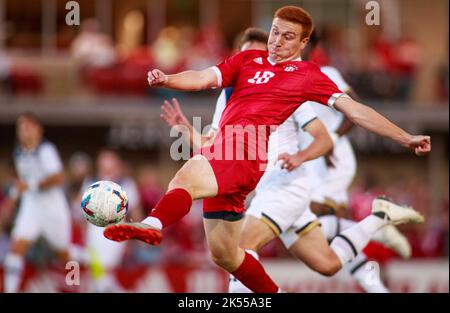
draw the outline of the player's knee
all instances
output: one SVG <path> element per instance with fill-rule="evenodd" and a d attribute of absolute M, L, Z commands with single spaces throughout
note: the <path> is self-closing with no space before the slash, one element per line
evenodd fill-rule
<path fill-rule="evenodd" d="M 316 271 L 325 276 L 330 277 L 334 275 L 341 269 L 341 265 L 339 261 L 340 260 L 336 260 L 333 258 L 324 260 L 322 262 L 318 263 L 315 269 Z"/>
<path fill-rule="evenodd" d="M 185 171 L 179 171 L 174 177 L 169 184 L 168 189 L 169 190 L 171 190 L 177 188 L 182 188 L 186 190 L 192 194 L 192 185 L 190 182 L 188 173 L 185 173 Z"/>
<path fill-rule="evenodd" d="M 236 267 L 237 259 L 236 261 L 237 256 L 236 254 L 229 250 L 222 248 L 212 248 L 211 251 L 211 257 L 214 263 L 220 267 L 228 271 L 233 271 Z"/>

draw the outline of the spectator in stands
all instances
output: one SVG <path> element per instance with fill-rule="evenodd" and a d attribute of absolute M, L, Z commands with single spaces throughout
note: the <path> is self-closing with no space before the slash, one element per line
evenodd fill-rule
<path fill-rule="evenodd" d="M 118 55 L 111 38 L 107 35 L 101 32 L 99 23 L 96 19 L 90 18 L 83 21 L 81 26 L 81 30 L 72 43 L 71 48 L 72 57 L 83 67 L 90 68 L 107 68 L 115 65 L 118 60 Z"/>
<path fill-rule="evenodd" d="M 180 46 L 181 36 L 180 31 L 177 27 L 170 26 L 161 30 L 158 35 L 156 39 L 153 43 L 151 49 L 154 59 L 156 66 L 164 71 L 171 72 L 179 70 L 184 60 L 184 51 L 182 51 Z"/>

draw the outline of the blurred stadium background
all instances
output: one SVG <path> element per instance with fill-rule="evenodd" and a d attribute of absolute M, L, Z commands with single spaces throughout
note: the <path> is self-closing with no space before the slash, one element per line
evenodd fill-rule
<path fill-rule="evenodd" d="M 248 26 L 258 26 L 268 30 L 275 9 L 286 4 L 300 5 L 310 11 L 323 35 L 322 56 L 324 61 L 338 68 L 364 101 L 409 131 L 432 135 L 433 152 L 425 158 L 418 158 L 402 149 L 361 129 L 354 129 L 350 136 L 357 153 L 358 173 L 352 186 L 349 216 L 358 220 L 367 215 L 368 204 L 376 195 L 385 194 L 424 213 L 427 219 L 424 225 L 400 227 L 412 244 L 413 258 L 405 262 L 383 246 L 373 247 L 371 254 L 380 262 L 387 285 L 394 292 L 448 292 L 448 255 L 449 251 L 448 214 L 448 131 L 449 125 L 448 0 L 380 0 L 381 22 L 380 26 L 368 26 L 365 22 L 367 0 L 305 0 L 301 1 L 259 0 L 80 0 L 81 26 L 68 26 L 66 20 L 66 0 L 0 0 L 0 265 L 8 248 L 10 231 L 14 218 L 1 204 L 13 177 L 12 152 L 15 141 L 15 120 L 20 112 L 36 111 L 46 127 L 45 136 L 57 145 L 65 163 L 67 196 L 72 206 L 74 243 L 83 245 L 85 223 L 79 205 L 79 190 L 83 176 L 95 173 L 95 160 L 100 148 L 111 147 L 119 151 L 124 160 L 127 174 L 135 178 L 139 188 L 142 214 L 150 210 L 182 162 L 170 160 L 169 147 L 176 138 L 169 137 L 169 129 L 159 118 L 160 105 L 165 98 L 178 97 L 188 117 L 201 116 L 204 126 L 211 121 L 217 90 L 189 94 L 146 88 L 146 74 L 149 68 L 160 68 L 169 73 L 185 69 L 198 69 L 213 65 L 232 53 L 234 38 Z M 168 229 L 163 245 L 153 249 L 135 242 L 128 243 L 122 266 L 114 273 L 126 291 L 141 292 L 225 292 L 228 277 L 210 262 L 204 239 L 200 203 L 196 203 L 187 218 Z M 357 285 L 343 272 L 331 279 L 324 278 L 291 259 L 280 243 L 275 242 L 264 249 L 263 264 L 284 289 L 302 292 L 359 292 Z M 64 285 L 65 272 L 52 262 L 52 254 L 45 242 L 39 241 L 28 254 L 26 274 L 21 289 L 28 292 L 83 292 L 89 290 L 89 268 L 83 268 L 80 286 Z M 75 164 L 92 164 L 86 173 Z"/>

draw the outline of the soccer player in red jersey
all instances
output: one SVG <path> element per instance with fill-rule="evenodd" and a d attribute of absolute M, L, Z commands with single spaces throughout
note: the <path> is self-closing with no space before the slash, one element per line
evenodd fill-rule
<path fill-rule="evenodd" d="M 210 88 L 234 86 L 234 90 L 220 121 L 220 130 L 211 147 L 204 147 L 180 169 L 170 183 L 166 194 L 142 223 L 128 223 L 110 226 L 105 229 L 104 235 L 111 240 L 119 241 L 137 239 L 156 245 L 162 240 L 161 230 L 177 221 L 189 212 L 193 199 L 204 199 L 204 222 L 206 237 L 214 262 L 227 271 L 254 292 L 278 292 L 279 288 L 266 273 L 259 261 L 239 247 L 239 243 L 244 209 L 244 201 L 248 193 L 253 190 L 264 172 L 266 161 L 265 153 L 270 129 L 286 120 L 303 102 L 311 100 L 333 107 L 344 114 L 356 124 L 377 134 L 391 139 L 421 156 L 431 151 L 430 136 L 413 136 L 395 125 L 372 109 L 355 101 L 340 91 L 332 81 L 315 65 L 301 60 L 300 55 L 307 44 L 313 28 L 312 19 L 308 12 L 298 7 L 288 6 L 278 10 L 274 17 L 268 43 L 268 52 L 248 50 L 235 55 L 216 66 L 200 71 L 187 71 L 170 76 L 157 69 L 148 72 L 149 85 L 187 91 L 194 91 Z M 382 208 L 361 222 L 368 237 L 388 223 L 416 221 L 422 217 L 412 210 L 391 210 Z M 349 238 L 342 236 L 334 240 L 340 247 L 340 259 L 347 260 L 363 247 L 354 245 Z M 229 148 L 243 148 L 243 153 Z"/>

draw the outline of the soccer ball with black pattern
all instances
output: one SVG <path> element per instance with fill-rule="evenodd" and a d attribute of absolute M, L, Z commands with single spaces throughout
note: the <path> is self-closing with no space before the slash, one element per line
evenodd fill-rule
<path fill-rule="evenodd" d="M 111 224 L 119 223 L 126 215 L 128 208 L 128 201 L 127 196 L 124 190 L 122 190 L 121 186 L 111 181 L 99 181 L 90 185 L 82 197 L 81 207 L 85 218 L 91 223 L 97 226 L 104 227 Z"/>

